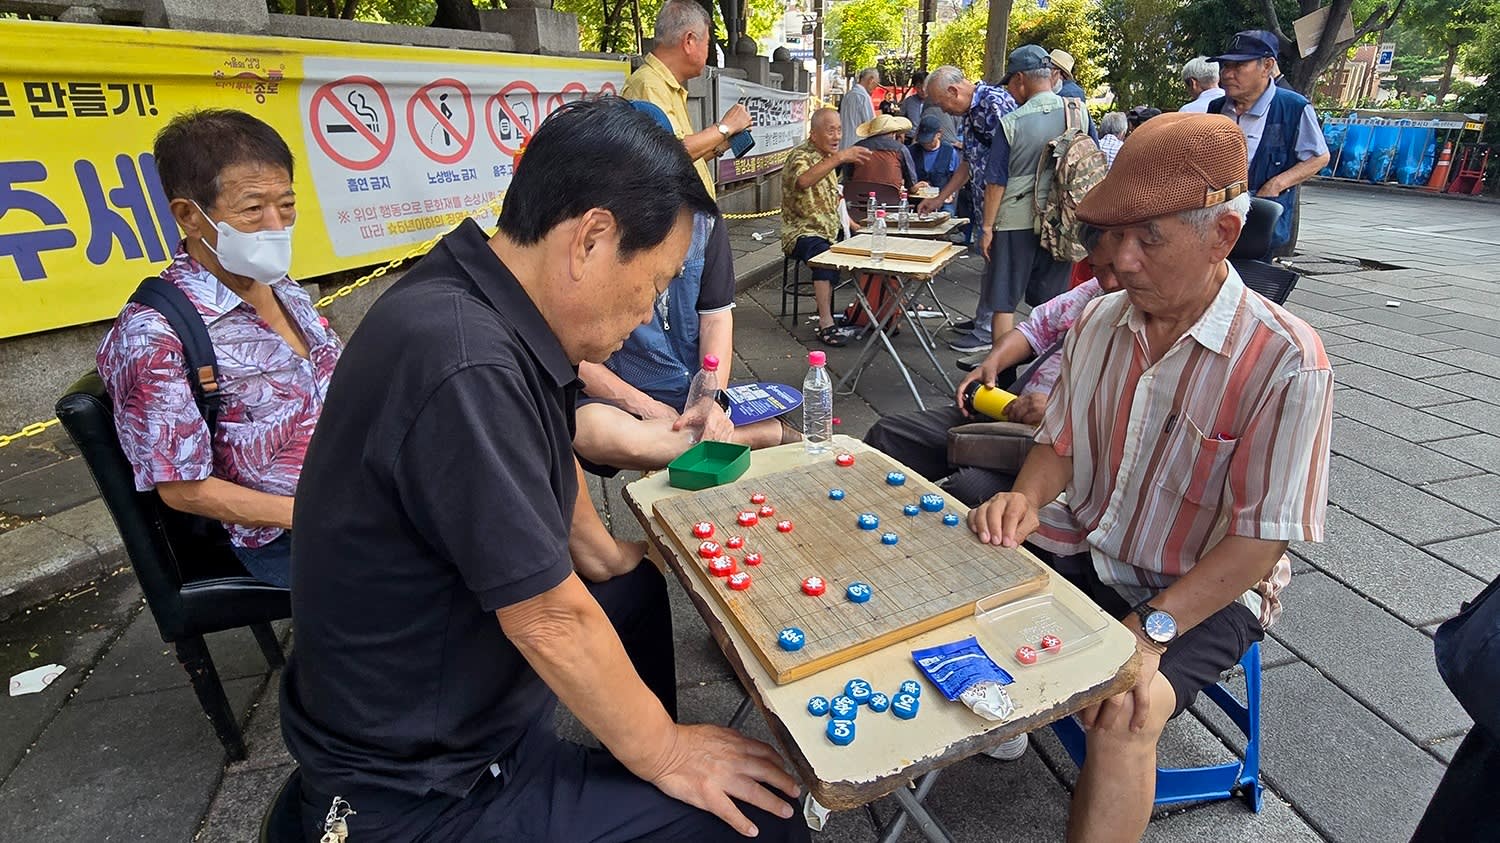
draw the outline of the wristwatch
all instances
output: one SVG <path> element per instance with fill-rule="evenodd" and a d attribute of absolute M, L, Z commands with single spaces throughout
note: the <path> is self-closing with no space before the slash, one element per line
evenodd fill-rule
<path fill-rule="evenodd" d="M 721 122 L 716 124 L 716 128 L 725 139 L 729 138 L 731 134 L 729 127 Z"/>
<path fill-rule="evenodd" d="M 1164 647 L 1170 644 L 1178 636 L 1178 627 L 1175 618 L 1169 613 L 1151 606 L 1147 600 L 1131 608 L 1132 612 L 1140 618 L 1142 631 L 1147 639 Z"/>

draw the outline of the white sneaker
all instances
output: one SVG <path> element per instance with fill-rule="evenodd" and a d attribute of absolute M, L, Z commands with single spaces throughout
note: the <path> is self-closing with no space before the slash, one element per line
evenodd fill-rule
<path fill-rule="evenodd" d="M 989 757 L 1008 762 L 1017 760 L 1024 755 L 1029 743 L 1029 735 L 1023 733 L 996 746 L 983 753 Z"/>

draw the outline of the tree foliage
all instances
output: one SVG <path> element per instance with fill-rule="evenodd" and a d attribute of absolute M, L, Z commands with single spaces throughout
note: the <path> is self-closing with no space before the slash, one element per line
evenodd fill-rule
<path fill-rule="evenodd" d="M 1048 49 L 1064 49 L 1075 58 L 1075 75 L 1084 89 L 1092 89 L 1100 80 L 1097 31 L 1088 11 L 1094 0 L 1051 0 L 1046 9 L 1040 9 L 1034 0 L 1020 0 L 1011 7 L 1006 45 L 1011 50 L 1026 44 L 1036 44 Z M 989 8 L 986 0 L 979 0 L 948 24 L 937 27 L 931 39 L 929 50 L 929 66 L 952 65 L 958 67 L 971 79 L 983 78 Z"/>
<path fill-rule="evenodd" d="M 1142 104 L 1172 111 L 1186 99 L 1180 73 L 1181 66 L 1190 56 L 1179 15 L 1186 10 L 1181 0 L 1101 0 L 1094 14 L 1100 48 L 1099 60 L 1105 71 L 1109 85 L 1116 98 L 1112 110 L 1123 110 Z"/>
<path fill-rule="evenodd" d="M 930 35 L 929 50 L 929 69 L 945 65 L 952 65 L 962 70 L 967 78 L 976 79 L 983 77 L 988 15 L 988 4 L 983 0 L 979 0 L 951 21 L 936 28 Z"/>
<path fill-rule="evenodd" d="M 902 49 L 905 20 L 908 11 L 916 8 L 913 0 L 849 0 L 830 10 L 826 26 L 831 44 L 832 58 L 844 66 L 846 73 L 852 75 L 861 69 L 875 66 L 877 57 L 888 51 L 897 51 Z"/>

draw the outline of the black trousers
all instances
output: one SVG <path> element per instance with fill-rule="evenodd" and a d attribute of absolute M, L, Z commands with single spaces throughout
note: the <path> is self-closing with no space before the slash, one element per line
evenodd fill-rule
<path fill-rule="evenodd" d="M 1010 490 L 1016 475 L 975 467 L 963 467 L 956 469 L 947 462 L 947 435 L 950 428 L 971 422 L 955 405 L 882 417 L 865 433 L 864 442 L 934 482 L 968 506 L 973 507 L 1002 491 Z"/>
<path fill-rule="evenodd" d="M 1438 786 L 1412 838 L 1412 843 L 1449 843 L 1453 841 L 1469 841 L 1490 840 L 1500 833 L 1500 802 L 1496 799 L 1500 791 L 1500 740 L 1484 726 L 1476 723 L 1461 743 Z"/>
<path fill-rule="evenodd" d="M 645 840 L 736 841 L 744 839 L 717 817 L 666 796 L 654 786 L 636 777 L 603 749 L 586 748 L 557 738 L 550 716 L 534 723 L 510 754 L 496 762 L 500 774 L 482 773 L 473 789 L 463 799 L 439 794 L 349 797 L 357 814 L 349 816 L 350 839 L 361 843 L 425 841 L 547 841 L 579 843 Z M 676 720 L 676 685 L 670 610 L 664 578 L 651 562 L 643 560 L 634 572 L 588 587 L 616 628 L 638 673 Z M 739 802 L 739 807 L 758 826 L 761 841 L 806 841 L 810 835 L 798 811 L 788 821 Z M 307 842 L 316 841 L 332 795 L 303 792 L 302 810 Z"/>

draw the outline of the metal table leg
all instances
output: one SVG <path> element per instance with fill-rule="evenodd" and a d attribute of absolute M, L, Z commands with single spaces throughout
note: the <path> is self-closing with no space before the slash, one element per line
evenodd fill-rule
<path fill-rule="evenodd" d="M 860 285 L 856 284 L 854 289 L 857 300 L 870 321 L 874 335 L 868 340 L 854 366 L 836 383 L 836 389 L 845 395 L 853 390 L 863 369 L 867 366 L 873 354 L 874 344 L 877 340 L 885 347 L 909 388 L 919 409 L 926 410 L 925 404 L 909 370 L 892 343 L 884 323 L 879 321 Z M 900 314 L 901 298 L 898 294 L 896 315 Z M 882 283 L 886 283 L 890 276 L 882 276 Z"/>
<path fill-rule="evenodd" d="M 729 729 L 739 730 L 752 710 L 752 703 L 750 697 L 747 692 L 727 724 Z"/>
<path fill-rule="evenodd" d="M 906 787 L 898 788 L 893 794 L 898 804 L 900 811 L 885 828 L 880 830 L 880 843 L 894 843 L 904 831 L 908 819 L 915 820 L 923 834 L 932 843 L 953 843 L 951 836 L 926 810 L 922 804 L 936 782 L 939 771 L 932 771 L 917 781 L 915 790 Z"/>
<path fill-rule="evenodd" d="M 956 391 L 956 386 L 935 355 L 936 338 L 928 332 L 925 325 L 917 317 L 909 320 L 919 344 L 934 368 L 943 379 L 950 391 Z M 897 299 L 903 310 L 910 312 L 915 308 L 916 295 L 915 290 L 920 288 L 924 282 L 915 282 L 909 285 L 901 281 L 895 281 Z"/>

